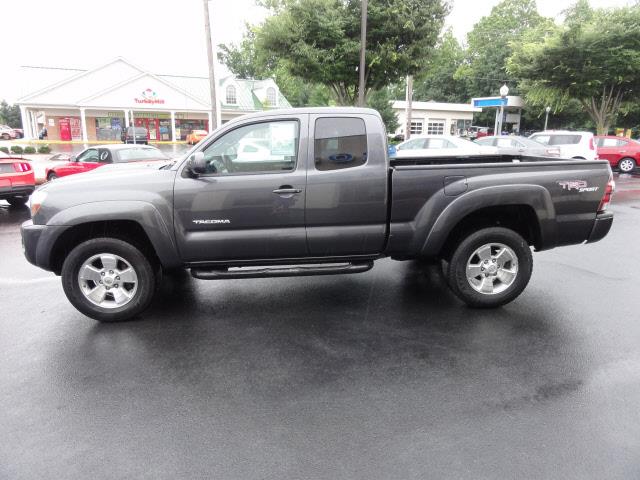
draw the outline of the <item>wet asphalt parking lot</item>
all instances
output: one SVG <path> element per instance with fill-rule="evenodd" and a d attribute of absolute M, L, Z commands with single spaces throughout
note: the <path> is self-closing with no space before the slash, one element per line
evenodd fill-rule
<path fill-rule="evenodd" d="M 640 204 L 640 178 L 619 177 L 612 210 L 617 214 L 610 235 L 597 244 L 568 247 L 534 254 L 534 272 L 528 288 L 516 301 L 498 310 L 469 310 L 450 294 L 435 269 L 412 262 L 379 261 L 372 271 L 359 275 L 205 282 L 182 276 L 166 280 L 152 309 L 139 321 L 103 325 L 81 315 L 66 300 L 58 278 L 27 264 L 22 255 L 18 225 L 28 218 L 28 209 L 11 209 L 0 200 L 0 479 L 87 478 L 345 479 L 506 478 L 549 479 L 640 479 Z"/>

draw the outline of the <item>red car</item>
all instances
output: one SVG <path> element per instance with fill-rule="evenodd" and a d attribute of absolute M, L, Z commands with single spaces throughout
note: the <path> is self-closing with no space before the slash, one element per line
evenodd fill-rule
<path fill-rule="evenodd" d="M 35 188 L 35 182 L 34 173 L 29 163 L 23 159 L 19 158 L 10 157 L 0 152 L 0 200 L 7 200 L 10 205 L 15 206 L 25 205 L 29 197 Z"/>
<path fill-rule="evenodd" d="M 596 136 L 595 139 L 599 158 L 608 160 L 612 168 L 618 168 L 621 173 L 629 173 L 633 171 L 640 162 L 640 142 L 625 137 L 611 136 Z"/>
<path fill-rule="evenodd" d="M 170 158 L 154 146 L 125 144 L 121 145 L 115 144 L 92 147 L 87 149 L 76 156 L 72 156 L 70 161 L 65 163 L 52 166 L 46 170 L 46 180 L 50 181 L 60 177 L 86 172 L 93 170 L 104 165 L 142 161 L 146 162 L 155 161 L 165 161 Z"/>

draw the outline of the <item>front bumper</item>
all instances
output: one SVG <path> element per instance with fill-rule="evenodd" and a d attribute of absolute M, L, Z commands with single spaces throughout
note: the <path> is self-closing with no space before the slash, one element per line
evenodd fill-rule
<path fill-rule="evenodd" d="M 64 230 L 69 227 L 63 226 L 34 225 L 31 219 L 23 223 L 21 227 L 21 235 L 24 254 L 27 260 L 32 264 L 48 271 L 53 271 L 53 267 L 51 264 L 52 256 L 51 254 L 56 241 Z"/>
<path fill-rule="evenodd" d="M 597 214 L 592 230 L 586 243 L 593 243 L 598 241 L 605 237 L 608 233 L 612 225 L 613 219 L 613 213 L 609 212 L 606 212 Z"/>

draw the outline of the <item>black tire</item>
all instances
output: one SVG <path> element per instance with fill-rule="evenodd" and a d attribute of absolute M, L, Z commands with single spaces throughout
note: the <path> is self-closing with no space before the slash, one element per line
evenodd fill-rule
<path fill-rule="evenodd" d="M 510 302 L 520 295 L 529 282 L 532 273 L 533 263 L 531 249 L 525 240 L 517 233 L 509 229 L 497 227 L 483 229 L 473 233 L 459 243 L 454 252 L 446 272 L 449 286 L 456 295 L 469 306 L 479 308 L 493 308 L 501 306 Z M 467 277 L 467 265 L 475 251 L 481 247 L 493 243 L 497 243 L 505 245 L 511 249 L 517 260 L 517 272 L 512 282 L 505 290 L 498 293 L 482 293 L 472 288 L 471 281 Z"/>
<path fill-rule="evenodd" d="M 145 310 L 150 304 L 159 285 L 161 277 L 161 269 L 154 267 L 147 257 L 135 246 L 125 241 L 114 238 L 107 237 L 88 240 L 76 246 L 65 259 L 61 273 L 63 289 L 67 297 L 74 307 L 87 316 L 102 322 L 117 322 L 131 319 Z M 87 299 L 81 289 L 78 279 L 78 275 L 82 264 L 91 257 L 100 253 L 104 253 L 116 255 L 126 260 L 134 268 L 138 281 L 138 286 L 133 296 L 129 302 L 120 307 L 106 308 L 96 305 Z"/>
<path fill-rule="evenodd" d="M 54 173 L 56 172 L 50 172 L 47 176 L 47 181 L 52 181 L 58 178 L 60 178 Z"/>
<path fill-rule="evenodd" d="M 27 202 L 29 197 L 25 196 L 24 197 L 20 196 L 14 196 L 16 197 L 11 197 L 7 198 L 7 202 L 12 206 L 16 207 L 20 207 L 26 205 Z"/>
<path fill-rule="evenodd" d="M 620 173 L 632 173 L 635 169 L 637 165 L 636 164 L 635 160 L 633 158 L 625 157 L 619 161 L 618 166 Z"/>

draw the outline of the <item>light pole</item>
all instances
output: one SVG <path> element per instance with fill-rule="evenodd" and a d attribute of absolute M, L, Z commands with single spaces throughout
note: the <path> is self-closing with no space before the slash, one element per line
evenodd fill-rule
<path fill-rule="evenodd" d="M 368 2 L 367 0 L 361 0 L 361 40 L 360 51 L 359 74 L 358 104 L 358 106 L 363 107 L 365 106 L 365 68 L 366 46 L 367 15 Z"/>
<path fill-rule="evenodd" d="M 548 130 L 547 129 L 548 119 L 551 108 L 552 107 L 548 106 L 545 109 L 546 113 L 544 127 L 544 131 Z"/>
<path fill-rule="evenodd" d="M 509 89 L 507 85 L 503 84 L 499 91 L 501 97 L 502 97 L 503 101 L 500 106 L 497 112 L 497 116 L 495 124 L 495 130 L 494 135 L 502 135 L 502 127 L 504 112 L 504 106 L 505 102 L 504 101 L 509 93 Z"/>
<path fill-rule="evenodd" d="M 209 125 L 209 131 L 217 130 L 217 108 L 218 108 L 216 96 L 215 74 L 214 69 L 214 59 L 209 16 L 209 0 L 203 0 L 205 26 L 205 30 L 207 45 L 207 56 L 208 60 L 209 82 L 210 95 L 211 109 L 211 121 L 212 125 Z"/>

